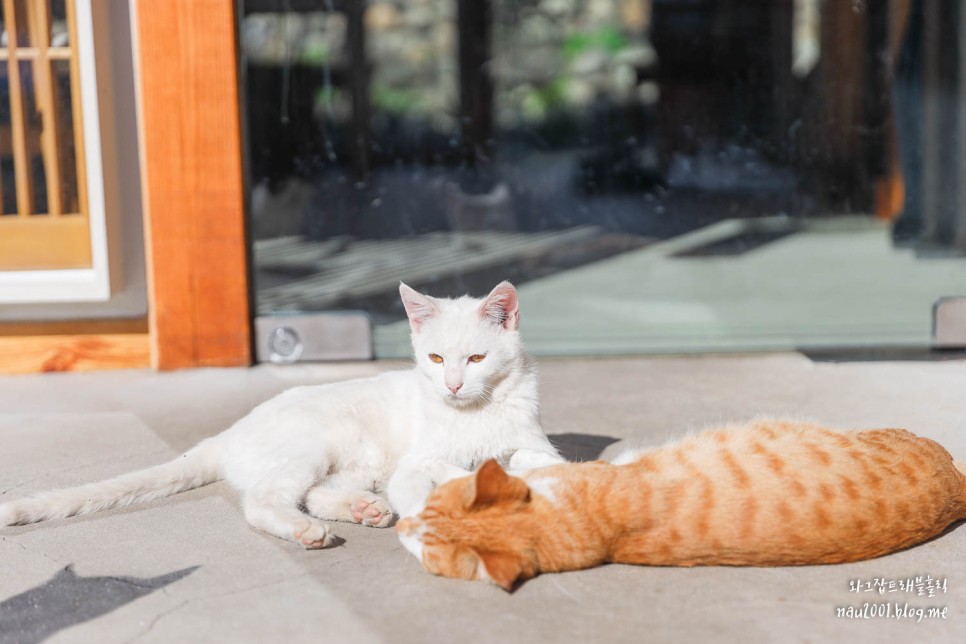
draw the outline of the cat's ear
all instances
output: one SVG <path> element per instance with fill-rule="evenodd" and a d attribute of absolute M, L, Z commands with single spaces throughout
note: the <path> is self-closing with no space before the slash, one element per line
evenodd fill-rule
<path fill-rule="evenodd" d="M 482 318 L 509 330 L 516 330 L 519 325 L 519 303 L 517 291 L 510 282 L 504 281 L 499 284 L 489 293 L 480 306 L 480 314 Z"/>
<path fill-rule="evenodd" d="M 510 476 L 506 473 L 496 460 L 490 459 L 485 462 L 475 474 L 469 506 L 470 509 L 479 509 L 490 506 L 499 502 L 516 501 L 525 502 L 530 500 L 530 489 L 522 479 Z"/>
<path fill-rule="evenodd" d="M 439 311 L 432 297 L 421 294 L 404 283 L 400 282 L 399 291 L 403 303 L 413 332 L 418 332 L 423 322 L 438 315 Z"/>
<path fill-rule="evenodd" d="M 487 552 L 477 552 L 488 578 L 506 591 L 511 591 L 516 583 L 523 575 L 523 567 L 520 558 L 514 554 Z"/>

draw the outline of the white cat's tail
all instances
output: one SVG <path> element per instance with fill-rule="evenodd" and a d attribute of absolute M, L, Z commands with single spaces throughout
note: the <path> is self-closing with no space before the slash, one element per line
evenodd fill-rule
<path fill-rule="evenodd" d="M 35 496 L 0 504 L 0 526 L 11 525 L 20 525 L 90 513 L 157 499 L 217 481 L 221 478 L 216 439 L 207 439 L 173 461 L 99 482 L 41 493 Z"/>

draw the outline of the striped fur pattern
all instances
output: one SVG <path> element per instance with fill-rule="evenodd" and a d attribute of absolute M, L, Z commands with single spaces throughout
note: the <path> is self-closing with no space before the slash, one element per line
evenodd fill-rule
<path fill-rule="evenodd" d="M 807 423 L 761 419 L 748 424 L 723 426 L 663 447 L 626 454 L 614 461 L 556 465 L 530 472 L 522 478 L 508 476 L 496 462 L 485 463 L 475 475 L 452 481 L 434 491 L 421 514 L 396 526 L 405 546 L 420 558 L 428 572 L 465 579 L 489 579 L 509 590 L 518 581 L 540 573 L 580 569 L 609 562 L 672 566 L 719 565 L 777 566 L 840 563 L 877 557 L 911 546 L 938 535 L 952 523 L 966 518 L 966 477 L 943 446 L 899 428 L 842 432 Z"/>

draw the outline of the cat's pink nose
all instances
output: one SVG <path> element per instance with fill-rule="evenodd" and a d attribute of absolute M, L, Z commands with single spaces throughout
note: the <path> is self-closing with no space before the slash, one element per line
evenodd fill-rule
<path fill-rule="evenodd" d="M 463 385 L 461 384 L 454 386 L 447 385 L 449 390 L 454 394 L 455 394 L 460 390 Z"/>

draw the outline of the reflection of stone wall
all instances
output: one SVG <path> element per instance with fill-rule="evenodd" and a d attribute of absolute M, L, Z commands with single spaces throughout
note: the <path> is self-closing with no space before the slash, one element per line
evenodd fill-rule
<path fill-rule="evenodd" d="M 654 64 L 654 54 L 645 37 L 651 0 L 492 0 L 494 20 L 491 70 L 495 84 L 496 119 L 501 128 L 537 124 L 550 114 L 583 110 L 598 96 L 619 103 L 637 99 L 652 102 L 656 88 L 637 84 L 637 70 Z M 376 0 L 370 3 L 365 16 L 367 57 L 371 67 L 370 101 L 376 118 L 386 115 L 430 125 L 434 130 L 445 133 L 456 131 L 458 108 L 458 35 L 456 29 L 456 0 Z M 337 13 L 252 14 L 245 18 L 244 47 L 250 62 L 267 65 L 296 64 L 337 68 L 347 66 L 346 17 Z M 333 86 L 319 93 L 319 109 L 348 119 L 349 108 L 344 92 Z"/>
<path fill-rule="evenodd" d="M 343 14 L 332 12 L 312 12 L 308 13 L 255 13 L 245 17 L 242 36 L 242 46 L 249 64 L 272 67 L 298 66 L 346 70 L 349 64 L 346 38 L 347 20 Z M 348 92 L 332 83 L 330 77 L 328 85 L 318 89 L 314 98 L 316 114 L 335 122 L 347 122 L 351 117 L 351 102 Z"/>
<path fill-rule="evenodd" d="M 539 124 L 548 114 L 584 110 L 597 96 L 620 103 L 639 98 L 646 102 L 653 102 L 656 87 L 649 84 L 642 89 L 637 82 L 637 70 L 654 65 L 655 55 L 645 36 L 649 15 L 650 0 L 494 0 L 495 25 L 493 73 L 496 81 L 497 121 L 503 127 Z"/>
<path fill-rule="evenodd" d="M 458 83 L 456 17 L 456 0 L 382 0 L 370 4 L 365 17 L 367 32 L 367 54 L 372 66 L 370 98 L 374 111 L 428 123 L 435 131 L 449 134 L 456 129 L 458 109 Z"/>
<path fill-rule="evenodd" d="M 243 44 L 246 56 L 250 62 L 262 64 L 277 64 L 296 63 L 314 66 L 346 64 L 346 17 L 340 13 L 313 12 L 309 13 L 257 13 L 246 16 L 243 29 Z"/>
<path fill-rule="evenodd" d="M 412 119 L 427 122 L 439 131 L 450 132 L 455 128 L 458 109 L 458 84 L 455 0 L 383 0 L 369 3 L 365 16 L 367 59 L 371 67 L 370 100 L 375 115 L 386 114 L 407 120 Z M 348 69 L 347 23 L 344 15 L 333 12 L 279 14 L 253 14 L 246 17 L 244 28 L 244 46 L 249 61 L 255 64 L 268 65 L 297 64 L 323 68 Z M 335 86 L 319 91 L 319 110 L 335 111 L 337 116 L 348 118 L 350 111 L 345 92 Z"/>

